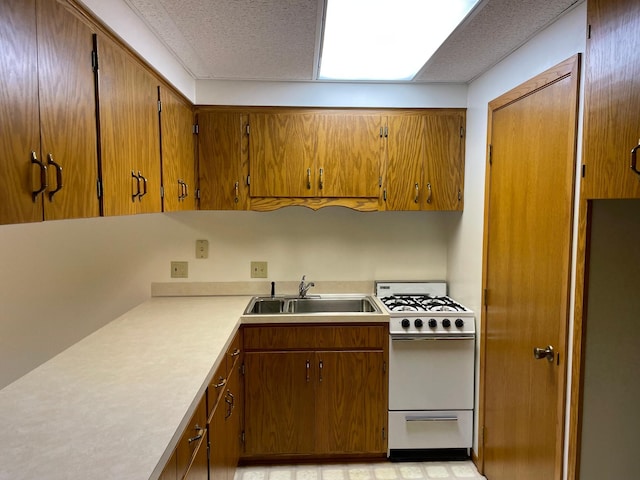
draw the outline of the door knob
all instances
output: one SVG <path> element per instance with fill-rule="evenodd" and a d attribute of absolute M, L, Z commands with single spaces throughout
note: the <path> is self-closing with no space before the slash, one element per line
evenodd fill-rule
<path fill-rule="evenodd" d="M 537 359 L 542 359 L 546 358 L 549 362 L 553 362 L 555 357 L 554 348 L 550 345 L 545 348 L 536 347 L 533 349 L 534 357 Z"/>

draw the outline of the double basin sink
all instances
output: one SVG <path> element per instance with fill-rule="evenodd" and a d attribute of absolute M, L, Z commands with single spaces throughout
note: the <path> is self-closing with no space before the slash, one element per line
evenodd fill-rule
<path fill-rule="evenodd" d="M 310 296 L 302 298 L 293 296 L 263 297 L 253 297 L 247 307 L 244 313 L 246 315 L 275 315 L 298 314 L 331 313 L 381 313 L 381 311 L 372 298 L 366 295 L 324 295 L 320 296 Z"/>

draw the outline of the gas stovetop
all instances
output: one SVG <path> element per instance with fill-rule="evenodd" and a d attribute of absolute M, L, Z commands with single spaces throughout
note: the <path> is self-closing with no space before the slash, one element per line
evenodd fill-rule
<path fill-rule="evenodd" d="M 474 313 L 463 305 L 446 295 L 447 287 L 445 282 L 376 282 L 376 295 L 390 313 L 390 332 L 392 337 L 408 336 L 429 337 L 466 337 L 475 335 L 475 320 Z"/>

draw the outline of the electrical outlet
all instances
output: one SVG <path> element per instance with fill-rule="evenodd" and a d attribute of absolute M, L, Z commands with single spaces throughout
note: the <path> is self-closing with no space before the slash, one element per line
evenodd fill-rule
<path fill-rule="evenodd" d="M 204 259 L 208 258 L 208 253 L 209 247 L 208 240 L 196 240 L 196 259 Z"/>
<path fill-rule="evenodd" d="M 251 261 L 251 278 L 268 278 L 267 267 L 267 262 L 263 261 Z"/>
<path fill-rule="evenodd" d="M 171 261 L 171 278 L 188 278 L 188 261 Z"/>

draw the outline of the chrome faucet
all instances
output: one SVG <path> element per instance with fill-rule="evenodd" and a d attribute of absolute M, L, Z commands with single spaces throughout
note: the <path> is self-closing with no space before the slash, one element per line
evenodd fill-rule
<path fill-rule="evenodd" d="M 304 274 L 299 285 L 299 298 L 305 298 L 308 291 L 311 287 L 315 286 L 314 282 L 310 282 L 305 284 L 305 280 L 306 276 Z"/>

